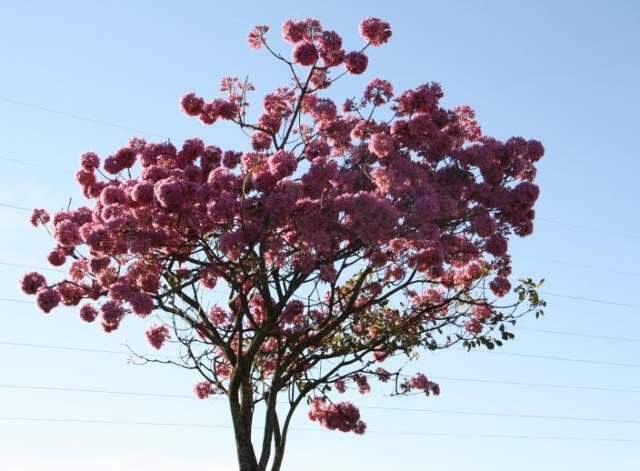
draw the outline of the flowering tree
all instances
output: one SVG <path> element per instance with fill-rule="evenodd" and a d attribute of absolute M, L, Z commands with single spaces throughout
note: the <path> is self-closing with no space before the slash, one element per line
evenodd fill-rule
<path fill-rule="evenodd" d="M 372 379 L 388 384 L 391 395 L 417 391 L 438 396 L 440 387 L 423 374 L 404 375 L 400 359 L 414 359 L 419 351 L 455 346 L 495 348 L 514 336 L 509 329 L 520 315 L 543 308 L 532 280 L 523 280 L 510 297 L 508 237 L 530 235 L 539 188 L 532 183 L 544 147 L 537 141 L 514 138 L 504 142 L 483 135 L 469 106 L 447 109 L 438 104 L 443 95 L 440 85 L 430 82 L 396 95 L 388 80 L 372 79 L 360 98 L 347 99 L 340 108 L 325 93 L 340 77 L 362 74 L 369 64 L 365 50 L 385 44 L 392 34 L 388 22 L 368 17 L 359 26 L 366 45 L 359 50 L 345 53 L 339 34 L 323 29 L 317 20 L 287 21 L 282 27 L 283 38 L 293 46 L 291 59 L 277 52 L 267 40 L 268 26 L 256 26 L 248 36 L 251 48 L 264 48 L 285 66 L 291 82 L 265 95 L 261 114 L 250 120 L 247 96 L 255 88 L 247 81 L 224 77 L 219 98 L 207 101 L 191 92 L 181 98 L 182 111 L 209 126 L 219 121 L 231 121 L 249 136 L 251 149 L 227 151 L 198 139 L 187 140 L 179 150 L 171 142 L 151 143 L 137 137 L 102 162 L 95 153 L 83 154 L 76 176 L 89 205 L 50 216 L 44 209 L 33 210 L 31 223 L 46 226 L 57 243 L 47 259 L 54 266 L 68 265 L 68 279 L 52 283 L 36 272 L 24 275 L 22 289 L 33 296 L 46 314 L 58 305 L 79 306 L 80 318 L 89 323 L 97 319 L 106 333 L 118 328 L 125 318 L 154 316 L 158 321 L 145 332 L 150 345 L 159 350 L 167 341 L 179 346 L 180 360 L 160 360 L 196 370 L 204 378 L 194 388 L 200 399 L 217 394 L 228 397 L 241 471 L 280 470 L 292 415 L 301 403 L 308 403 L 310 419 L 329 429 L 363 434 L 366 426 L 354 404 L 336 398 L 350 387 L 367 394 Z M 251 441 L 256 410 L 264 410 L 262 440 Z M 214 291 L 229 295 L 223 305 Z"/>

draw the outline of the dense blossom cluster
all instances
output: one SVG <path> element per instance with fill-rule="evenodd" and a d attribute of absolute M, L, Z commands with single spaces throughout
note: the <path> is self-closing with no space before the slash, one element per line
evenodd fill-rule
<path fill-rule="evenodd" d="M 27 273 L 20 284 L 46 314 L 59 305 L 78 306 L 82 321 L 97 321 L 107 333 L 117 329 L 126 317 L 144 318 L 156 310 L 171 315 L 178 326 L 170 337 L 184 344 L 206 379 L 194 387 L 199 398 L 234 389 L 234 372 L 249 375 L 253 384 L 278 384 L 277 389 L 298 388 L 301 394 L 315 394 L 323 385 L 333 384 L 339 393 L 352 384 L 363 394 L 370 391 L 369 379 L 387 382 L 398 374 L 376 365 L 420 347 L 437 348 L 439 331 L 458 341 L 476 340 L 509 316 L 495 303 L 511 291 L 508 237 L 529 235 L 533 230 L 536 164 L 545 152 L 540 142 L 517 137 L 501 141 L 483 134 L 470 107 L 444 108 L 441 103 L 443 92 L 436 82 L 397 93 L 386 79 L 371 80 L 360 97 L 338 104 L 323 93 L 344 70 L 359 75 L 368 67 L 367 47 L 384 45 L 392 35 L 389 23 L 369 17 L 359 27 L 366 46 L 347 53 L 340 36 L 313 19 L 285 22 L 281 35 L 291 46 L 291 55 L 275 53 L 267 41 L 268 26 L 256 26 L 248 36 L 251 48 L 267 48 L 294 73 L 291 83 L 264 95 L 261 111 L 250 121 L 247 97 L 254 85 L 227 77 L 221 81 L 221 96 L 206 100 L 192 92 L 181 97 L 181 110 L 208 125 L 225 120 L 251 134 L 246 149 L 224 149 L 193 137 L 180 146 L 136 138 L 104 159 L 91 151 L 81 156 L 76 179 L 88 201 L 86 206 L 49 215 L 43 208 L 32 211 L 31 224 L 47 226 L 56 243 L 47 258 L 52 265 L 68 267 L 67 279 L 51 283 L 38 273 Z M 308 416 L 328 429 L 363 433 L 366 427 L 355 405 L 315 397 Z M 400 393 L 415 390 L 438 396 L 440 387 L 419 374 L 395 385 Z M 162 324 L 145 331 L 151 347 L 159 350 L 170 336 L 169 326 Z M 324 360 L 349 358 L 344 370 L 310 379 Z M 213 305 L 205 296 L 217 287 L 230 291 L 229 305 Z M 192 345 L 207 347 L 202 355 L 193 354 Z"/>
<path fill-rule="evenodd" d="M 338 430 L 344 432 L 354 432 L 357 434 L 363 434 L 366 429 L 366 424 L 360 418 L 360 413 L 357 407 L 348 402 L 331 403 L 324 399 L 315 399 L 311 402 L 311 406 L 308 413 L 309 418 L 313 421 L 317 421 L 323 426 L 331 430 Z"/>
<path fill-rule="evenodd" d="M 430 395 L 431 393 L 437 396 L 440 394 L 440 388 L 438 384 L 428 380 L 428 378 L 423 373 L 419 373 L 414 376 L 409 378 L 401 384 L 401 389 L 406 392 L 414 390 L 418 390 L 424 392 L 425 395 Z"/>

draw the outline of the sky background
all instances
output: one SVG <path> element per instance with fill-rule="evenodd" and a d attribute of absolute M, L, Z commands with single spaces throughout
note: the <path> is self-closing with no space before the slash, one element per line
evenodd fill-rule
<path fill-rule="evenodd" d="M 325 0 L 321 2 L 68 2 L 0 2 L 0 204 L 56 209 L 81 200 L 72 177 L 80 154 L 90 149 L 106 156 L 134 136 L 178 142 L 197 135 L 222 147 L 244 149 L 243 137 L 226 126 L 205 127 L 178 112 L 178 96 L 189 90 L 212 98 L 223 75 L 249 76 L 258 89 L 254 101 L 288 78 L 285 70 L 265 53 L 248 49 L 245 36 L 255 23 L 272 25 L 274 43 L 287 54 L 290 49 L 277 38 L 282 20 L 311 16 L 344 35 L 346 48 L 360 48 L 357 26 L 363 16 L 378 16 L 392 23 L 393 39 L 384 47 L 371 50 L 369 68 L 362 77 L 347 77 L 335 90 L 339 97 L 358 95 L 371 78 L 391 79 L 397 92 L 433 80 L 444 85 L 446 105 L 470 104 L 475 110 L 485 133 L 505 140 L 512 135 L 540 139 L 547 149 L 537 179 L 542 189 L 534 236 L 512 243 L 516 276 L 544 277 L 548 312 L 543 320 L 526 319 L 521 327 L 580 334 L 576 336 L 522 329 L 501 354 L 452 351 L 424 355 L 412 369 L 424 371 L 441 383 L 442 396 L 387 399 L 381 387 L 357 401 L 371 432 L 363 437 L 323 431 L 299 413 L 287 451 L 284 470 L 386 470 L 395 468 L 491 471 L 555 469 L 639 469 L 640 448 L 636 442 L 566 440 L 571 437 L 640 440 L 640 340 L 638 179 L 638 109 L 640 105 L 640 3 L 627 1 L 597 2 L 550 1 L 356 2 Z M 22 421 L 7 418 L 40 418 L 229 425 L 224 403 L 191 399 L 194 375 L 167 367 L 129 365 L 126 355 L 10 345 L 26 343 L 121 351 L 125 342 L 149 352 L 143 341 L 144 322 L 132 320 L 110 335 L 80 321 L 75 310 L 58 309 L 46 317 L 29 304 L 0 301 L 0 469 L 11 471 L 105 471 L 197 469 L 233 470 L 235 457 L 230 429 Z M 25 269 L 10 264 L 44 265 L 51 242 L 45 232 L 31 228 L 25 211 L 0 206 L 0 297 L 24 300 L 17 283 Z M 24 389 L 28 386 L 148 392 L 186 396 L 172 398 Z M 450 413 L 455 411 L 596 418 L 609 421 L 586 421 Z M 602 390 L 513 385 L 500 382 L 585 386 Z M 460 437 L 445 434 L 502 435 L 509 437 Z M 518 435 L 560 437 L 565 439 L 512 438 Z M 403 409 L 397 411 L 369 409 L 378 405 Z M 433 435 L 402 435 L 408 431 Z"/>

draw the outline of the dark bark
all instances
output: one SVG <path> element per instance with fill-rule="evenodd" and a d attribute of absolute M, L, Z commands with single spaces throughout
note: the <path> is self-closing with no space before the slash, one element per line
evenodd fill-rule
<path fill-rule="evenodd" d="M 251 432 L 250 417 L 247 424 L 247 418 L 242 414 L 239 402 L 230 398 L 230 403 L 231 413 L 234 430 L 237 454 L 239 467 L 239 471 L 258 471 L 259 469 L 251 439 Z"/>
<path fill-rule="evenodd" d="M 253 406 L 250 381 L 248 375 L 248 369 L 244 365 L 240 365 L 234 374 L 230 383 L 229 396 L 229 402 L 235 437 L 239 468 L 240 471 L 259 471 L 258 464 L 252 442 L 251 435 L 253 415 Z"/>
<path fill-rule="evenodd" d="M 271 451 L 274 434 L 279 433 L 277 419 L 277 412 L 276 408 L 277 402 L 277 393 L 272 389 L 267 400 L 265 418 L 265 428 L 263 438 L 262 449 L 259 462 L 259 469 L 262 471 L 266 470 L 271 456 Z M 276 448 L 278 445 L 279 440 L 276 436 Z"/>

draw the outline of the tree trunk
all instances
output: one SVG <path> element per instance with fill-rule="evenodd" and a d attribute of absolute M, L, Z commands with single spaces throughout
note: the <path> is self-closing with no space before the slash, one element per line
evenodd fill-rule
<path fill-rule="evenodd" d="M 271 470 L 272 471 L 280 471 L 284 455 L 284 445 L 283 445 L 277 449 L 276 452 L 273 464 Z"/>
<path fill-rule="evenodd" d="M 230 396 L 229 399 L 230 410 L 233 424 L 237 453 L 239 468 L 240 471 L 259 471 L 258 465 L 251 438 L 252 411 L 241 406 L 240 402 L 237 397 Z"/>
<path fill-rule="evenodd" d="M 239 471 L 258 471 L 259 469 L 252 443 L 250 427 L 247 427 L 243 418 L 239 415 L 233 417 L 233 422 L 238 461 L 239 467 Z"/>

